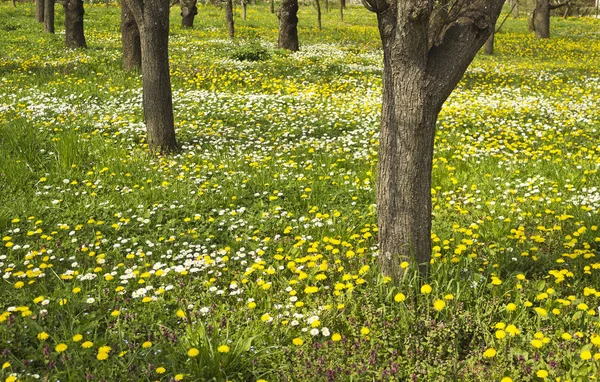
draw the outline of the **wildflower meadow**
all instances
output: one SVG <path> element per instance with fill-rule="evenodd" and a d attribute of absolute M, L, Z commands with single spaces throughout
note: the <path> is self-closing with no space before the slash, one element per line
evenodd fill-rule
<path fill-rule="evenodd" d="M 179 8 L 172 8 L 169 49 L 176 133 L 182 151 L 168 155 L 151 154 L 145 140 L 140 73 L 122 71 L 119 6 L 85 5 L 85 31 L 88 49 L 64 49 L 63 13 L 57 4 L 56 35 L 43 34 L 32 3 L 1 3 L 0 14 L 0 377 L 2 381 L 529 381 L 594 381 L 600 377 L 600 19 L 589 18 L 553 18 L 551 39 L 536 39 L 527 29 L 527 18 L 508 19 L 496 35 L 495 56 L 478 55 L 443 108 L 438 120 L 433 173 L 433 257 L 429 276 L 422 280 L 407 262 L 404 280 L 395 285 L 379 270 L 375 200 L 383 60 L 375 15 L 358 6 L 348 6 L 343 23 L 335 9 L 323 12 L 323 31 L 317 29 L 315 8 L 301 5 L 299 17 L 300 52 L 292 53 L 276 49 L 277 17 L 269 12 L 269 4 L 248 5 L 248 19 L 242 21 L 236 8 L 236 39 L 228 40 L 223 9 L 210 4 L 200 6 L 193 29 L 180 29 Z"/>

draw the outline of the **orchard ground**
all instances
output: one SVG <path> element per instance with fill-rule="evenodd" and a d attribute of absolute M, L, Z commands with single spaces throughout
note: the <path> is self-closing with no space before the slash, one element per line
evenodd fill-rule
<path fill-rule="evenodd" d="M 292 54 L 276 49 L 277 20 L 266 5 L 249 6 L 247 22 L 236 17 L 236 40 L 227 40 L 223 9 L 201 5 L 193 30 L 181 30 L 178 8 L 172 9 L 170 50 L 177 136 L 183 150 L 172 156 L 150 155 L 145 144 L 140 73 L 121 71 L 118 7 L 86 6 L 85 29 L 89 50 L 68 50 L 63 47 L 62 10 L 57 6 L 57 35 L 44 35 L 31 4 L 19 4 L 15 10 L 6 2 L 0 5 L 0 338 L 0 376 L 4 380 L 237 380 L 431 380 L 497 381 L 590 380 L 597 377 L 600 364 L 600 213 L 600 66 L 600 19 L 553 19 L 551 40 L 536 40 L 526 29 L 526 19 L 508 20 L 496 39 L 496 56 L 478 56 L 441 112 L 436 140 L 433 182 L 433 257 L 430 276 L 423 286 L 411 268 L 398 286 L 381 276 L 378 268 L 375 193 L 381 88 L 382 54 L 374 15 L 359 7 L 348 7 L 343 24 L 336 9 L 324 13 L 324 31 L 316 30 L 316 9 L 304 5 L 300 11 L 300 52 Z"/>

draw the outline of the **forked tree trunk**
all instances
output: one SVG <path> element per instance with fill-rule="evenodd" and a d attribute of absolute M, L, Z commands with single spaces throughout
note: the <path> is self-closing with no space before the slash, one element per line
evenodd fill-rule
<path fill-rule="evenodd" d="M 422 275 L 427 275 L 431 254 L 431 228 L 432 220 L 431 187 L 432 162 L 436 121 L 440 109 L 491 32 L 494 24 L 500 13 L 504 0 L 469 0 L 461 10 L 466 15 L 448 20 L 437 20 L 444 17 L 442 12 L 432 12 L 429 1 L 413 0 L 365 0 L 368 9 L 377 12 L 379 29 L 383 45 L 384 63 L 381 125 L 377 187 L 377 204 L 380 254 L 379 258 L 383 273 L 399 283 L 405 273 L 400 265 L 404 260 L 418 265 Z M 445 25 L 442 30 L 435 25 Z"/>
<path fill-rule="evenodd" d="M 121 30 L 122 42 L 123 64 L 123 68 L 127 71 L 141 68 L 141 50 L 140 33 L 137 24 L 131 11 L 126 2 L 124 1 L 121 6 Z"/>
<path fill-rule="evenodd" d="M 82 0 L 63 0 L 63 6 L 65 13 L 65 43 L 68 48 L 87 48 L 84 32 L 84 8 Z"/>
<path fill-rule="evenodd" d="M 38 22 L 43 22 L 44 20 L 44 10 L 45 0 L 35 0 L 35 5 L 36 5 L 35 9 L 36 19 Z"/>
<path fill-rule="evenodd" d="M 192 28 L 195 16 L 198 14 L 197 4 L 197 0 L 182 0 L 181 3 L 182 28 Z"/>
<path fill-rule="evenodd" d="M 233 39 L 235 34 L 234 24 L 233 11 L 233 1 L 231 0 L 227 0 L 226 3 L 226 21 L 228 30 L 228 34 L 229 38 Z"/>
<path fill-rule="evenodd" d="M 322 29 L 322 16 L 321 11 L 320 0 L 315 0 L 315 4 L 317 9 L 317 16 L 318 30 L 321 31 Z"/>
<path fill-rule="evenodd" d="M 279 21 L 278 46 L 280 48 L 292 51 L 299 51 L 298 33 L 297 29 L 298 19 L 297 15 L 298 9 L 298 0 L 282 0 L 281 4 L 277 10 L 277 14 Z"/>
<path fill-rule="evenodd" d="M 246 0 L 241 0 L 242 14 L 242 19 L 245 20 L 247 19 L 247 7 Z"/>
<path fill-rule="evenodd" d="M 536 5 L 533 14 L 533 25 L 536 38 L 550 38 L 550 7 L 549 0 L 536 0 Z"/>
<path fill-rule="evenodd" d="M 139 29 L 141 46 L 143 93 L 143 103 L 144 115 L 147 131 L 147 142 L 151 150 L 163 153 L 174 151 L 178 149 L 175 135 L 170 78 L 168 51 L 169 29 L 169 0 L 155 0 L 151 1 L 133 0 L 125 0 L 134 17 Z"/>
<path fill-rule="evenodd" d="M 44 7 L 44 29 L 45 33 L 49 33 L 54 34 L 55 32 L 55 24 L 54 20 L 55 12 L 55 4 L 54 0 L 45 0 Z"/>

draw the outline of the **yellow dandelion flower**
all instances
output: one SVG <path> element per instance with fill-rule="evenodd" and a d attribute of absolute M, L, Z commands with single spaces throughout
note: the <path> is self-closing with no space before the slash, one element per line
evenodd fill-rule
<path fill-rule="evenodd" d="M 162 374 L 166 372 L 166 369 L 163 367 L 159 367 L 156 369 L 156 373 L 158 374 Z"/>
<path fill-rule="evenodd" d="M 49 337 L 48 333 L 44 332 L 41 332 L 37 334 L 37 339 L 41 341 L 43 341 L 47 339 L 48 337 L 49 339 Z"/>
<path fill-rule="evenodd" d="M 433 308 L 437 311 L 440 311 L 444 309 L 446 305 L 446 303 L 444 300 L 436 299 L 433 304 Z"/>
<path fill-rule="evenodd" d="M 62 343 L 60 343 L 55 347 L 55 351 L 59 353 L 66 351 L 68 347 L 66 344 Z"/>
<path fill-rule="evenodd" d="M 370 329 L 366 327 L 362 327 L 360 331 L 361 334 L 365 336 L 366 336 L 370 333 Z"/>
<path fill-rule="evenodd" d="M 147 341 L 142 344 L 142 348 L 148 348 L 152 346 L 152 342 L 148 341 Z"/>
<path fill-rule="evenodd" d="M 82 340 L 83 336 L 81 334 L 77 334 L 73 336 L 72 339 L 74 342 L 78 342 Z"/>
<path fill-rule="evenodd" d="M 488 348 L 483 354 L 484 357 L 487 358 L 492 358 L 496 356 L 497 352 L 494 348 Z"/>
<path fill-rule="evenodd" d="M 402 293 L 398 293 L 394 296 L 394 300 L 397 302 L 402 302 L 406 300 L 406 296 Z"/>
<path fill-rule="evenodd" d="M 548 377 L 548 373 L 547 371 L 542 369 L 543 370 L 539 370 L 536 372 L 536 376 L 540 378 L 544 378 Z"/>
<path fill-rule="evenodd" d="M 432 292 L 433 288 L 428 284 L 423 284 L 425 285 L 422 285 L 420 290 L 422 294 L 428 294 Z"/>
<path fill-rule="evenodd" d="M 301 346 L 304 342 L 302 339 L 297 337 L 292 340 L 292 343 L 297 346 Z"/>
<path fill-rule="evenodd" d="M 229 346 L 225 345 L 222 345 L 218 347 L 217 350 L 220 353 L 228 353 L 230 349 Z"/>
<path fill-rule="evenodd" d="M 591 351 L 587 350 L 583 350 L 580 354 L 580 358 L 583 360 L 590 360 L 592 357 L 592 355 Z"/>
<path fill-rule="evenodd" d="M 190 348 L 187 353 L 188 357 L 194 357 L 198 356 L 199 352 L 200 351 L 196 348 Z"/>
<path fill-rule="evenodd" d="M 331 338 L 333 340 L 331 341 L 337 342 L 341 340 L 341 338 L 342 338 L 340 333 L 334 333 Z"/>
<path fill-rule="evenodd" d="M 81 344 L 82 348 L 91 348 L 93 346 L 93 342 L 89 341 L 86 341 Z"/>

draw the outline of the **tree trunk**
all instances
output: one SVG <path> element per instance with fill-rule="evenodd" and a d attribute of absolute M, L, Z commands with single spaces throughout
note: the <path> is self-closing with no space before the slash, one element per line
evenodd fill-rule
<path fill-rule="evenodd" d="M 279 21 L 278 48 L 287 49 L 291 51 L 298 51 L 299 47 L 297 27 L 298 21 L 297 13 L 299 8 L 297 0 L 282 0 L 281 4 L 277 10 L 277 14 Z"/>
<path fill-rule="evenodd" d="M 123 64 L 123 68 L 127 71 L 141 68 L 141 49 L 140 34 L 138 26 L 130 9 L 125 1 L 121 4 L 121 30 L 122 42 Z"/>
<path fill-rule="evenodd" d="M 226 21 L 228 30 L 228 34 L 229 38 L 233 39 L 234 37 L 235 31 L 234 27 L 233 8 L 233 1 L 231 0 L 227 0 L 226 3 Z"/>
<path fill-rule="evenodd" d="M 317 14 L 318 30 L 321 31 L 322 29 L 322 18 L 321 11 L 320 0 L 315 0 L 315 2 L 317 10 Z"/>
<path fill-rule="evenodd" d="M 55 4 L 54 0 L 45 0 L 44 7 L 44 32 L 54 34 L 55 32 L 55 24 L 54 20 L 55 12 Z"/>
<path fill-rule="evenodd" d="M 367 8 L 377 13 L 379 29 L 384 51 L 384 62 L 382 104 L 377 190 L 377 202 L 380 260 L 383 273 L 399 283 L 405 273 L 400 265 L 404 260 L 417 265 L 422 275 L 427 274 L 431 257 L 431 230 L 432 220 L 431 185 L 432 163 L 436 120 L 442 106 L 491 32 L 505 0 L 471 0 L 450 20 L 444 18 L 443 12 L 432 12 L 429 1 L 413 0 L 398 0 L 389 2 L 382 0 L 365 0 Z M 442 30 L 435 25 L 444 25 Z"/>
<path fill-rule="evenodd" d="M 340 19 L 343 23 L 344 19 L 344 16 L 345 0 L 340 0 Z"/>
<path fill-rule="evenodd" d="M 275 2 L 274 0 L 270 0 L 270 11 L 272 14 L 275 13 Z"/>
<path fill-rule="evenodd" d="M 192 28 L 195 16 L 198 14 L 197 4 L 197 0 L 182 0 L 181 3 L 182 28 Z"/>
<path fill-rule="evenodd" d="M 12 0 L 12 3 L 13 7 L 17 8 L 16 7 L 16 0 Z"/>
<path fill-rule="evenodd" d="M 84 34 L 84 13 L 83 0 L 63 0 L 63 6 L 65 13 L 65 43 L 68 48 L 85 48 L 87 47 Z"/>
<path fill-rule="evenodd" d="M 495 32 L 492 28 L 492 32 L 486 41 L 484 45 L 484 53 L 487 55 L 493 55 L 494 53 L 494 46 Z M 495 28 L 495 25 L 492 27 Z"/>
<path fill-rule="evenodd" d="M 325 0 L 325 7 L 327 12 L 329 12 L 330 8 L 329 10 L 329 0 Z"/>
<path fill-rule="evenodd" d="M 516 19 L 519 17 L 519 9 L 518 0 L 512 0 L 513 12 L 513 18 Z"/>
<path fill-rule="evenodd" d="M 536 0 L 536 6 L 534 10 L 533 17 L 533 24 L 535 32 L 535 36 L 538 38 L 550 38 L 550 7 L 549 0 Z"/>
<path fill-rule="evenodd" d="M 169 0 L 155 0 L 151 1 L 133 0 L 124 1 L 132 12 L 139 29 L 141 46 L 144 115 L 147 131 L 147 140 L 150 150 L 165 153 L 178 150 L 175 134 L 169 66 L 168 48 L 169 32 Z"/>
<path fill-rule="evenodd" d="M 241 0 L 242 14 L 242 19 L 245 20 L 246 20 L 247 16 L 247 7 L 246 0 Z"/>
<path fill-rule="evenodd" d="M 44 20 L 44 10 L 45 0 L 35 0 L 35 5 L 36 5 L 35 9 L 36 19 L 38 22 L 43 22 Z"/>

